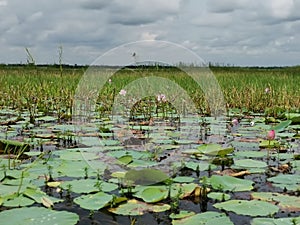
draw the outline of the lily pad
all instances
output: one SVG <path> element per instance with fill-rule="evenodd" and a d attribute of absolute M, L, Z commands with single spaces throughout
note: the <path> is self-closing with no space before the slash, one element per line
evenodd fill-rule
<path fill-rule="evenodd" d="M 3 204 L 6 207 L 20 207 L 29 206 L 35 203 L 35 201 L 24 196 L 25 195 L 19 195 L 15 194 L 10 196 L 9 197 L 9 198 L 4 201 Z"/>
<path fill-rule="evenodd" d="M 107 194 L 103 192 L 99 192 L 95 194 L 84 195 L 76 198 L 75 197 L 74 202 L 77 204 L 82 208 L 90 210 L 98 210 L 104 207 L 113 199 L 112 195 Z"/>
<path fill-rule="evenodd" d="M 243 159 L 239 160 L 235 160 L 234 163 L 236 167 L 243 168 L 263 168 L 267 167 L 267 164 L 265 162 L 251 159 Z"/>
<path fill-rule="evenodd" d="M 267 155 L 266 152 L 262 151 L 238 151 L 240 152 L 235 152 L 234 155 L 239 158 L 243 157 L 244 158 L 262 158 Z"/>
<path fill-rule="evenodd" d="M 172 219 L 181 219 L 195 215 L 195 212 L 191 212 L 183 210 L 181 211 L 177 214 L 172 213 L 169 217 Z"/>
<path fill-rule="evenodd" d="M 179 183 L 190 183 L 194 181 L 194 178 L 192 177 L 182 176 L 178 176 L 174 178 L 173 181 Z"/>
<path fill-rule="evenodd" d="M 270 203 L 262 201 L 254 200 L 249 201 L 245 200 L 231 200 L 221 203 L 217 203 L 213 205 L 216 208 L 228 211 L 231 211 L 235 213 L 240 215 L 253 216 L 265 216 L 272 215 L 278 212 L 279 208 L 276 206 Z"/>
<path fill-rule="evenodd" d="M 163 172 L 159 170 L 153 169 L 143 169 L 141 170 L 131 170 L 127 172 L 125 176 L 125 180 L 132 182 L 137 185 L 146 185 L 155 184 L 166 180 L 170 178 Z"/>
<path fill-rule="evenodd" d="M 195 171 L 198 169 L 200 170 L 198 171 L 205 171 L 209 169 L 210 168 L 212 170 L 216 168 L 217 168 L 217 166 L 209 163 L 207 162 L 199 162 L 201 163 L 197 162 L 198 163 L 194 162 L 188 162 L 184 163 L 185 167 L 191 169 Z M 174 163 L 175 166 L 178 163 Z M 180 164 L 177 166 L 181 166 L 181 162 Z"/>
<path fill-rule="evenodd" d="M 79 220 L 79 216 L 75 213 L 63 211 L 57 211 L 48 209 L 41 207 L 31 207 L 27 208 L 20 208 L 8 210 L 0 212 L 0 224 L 8 224 L 6 223 L 17 225 L 41 225 L 39 224 L 47 225 L 51 225 L 55 224 L 60 225 L 75 225 Z"/>
<path fill-rule="evenodd" d="M 76 180 L 63 182 L 60 186 L 64 189 L 65 189 L 66 191 L 71 184 L 71 191 L 75 193 L 90 193 L 99 191 L 99 187 L 96 187 L 96 184 L 97 180 L 93 179 L 79 179 L 81 180 Z M 103 181 L 99 181 L 101 191 L 106 192 L 110 192 L 117 189 L 118 187 L 118 185 L 110 183 L 108 183 Z"/>
<path fill-rule="evenodd" d="M 262 148 L 272 148 L 278 146 L 279 146 L 279 142 L 275 140 L 270 140 L 272 141 L 267 140 L 263 140 L 259 143 L 259 147 Z"/>
<path fill-rule="evenodd" d="M 24 195 L 32 199 L 36 202 L 38 203 L 42 203 L 43 198 L 47 198 L 48 199 L 53 203 L 56 203 L 64 201 L 61 199 L 56 198 L 49 196 L 44 192 L 42 192 L 39 188 L 33 189 L 35 188 L 28 188 L 23 192 L 23 196 Z"/>
<path fill-rule="evenodd" d="M 223 157 L 230 153 L 232 153 L 234 150 L 235 149 L 231 147 L 227 148 L 223 148 L 221 145 L 217 144 L 204 144 L 200 146 L 199 145 L 198 149 L 200 153 L 212 156 L 219 156 Z"/>
<path fill-rule="evenodd" d="M 218 192 L 209 192 L 207 196 L 212 199 L 214 199 L 220 201 L 226 201 L 230 199 L 231 198 L 229 194 L 222 193 Z"/>
<path fill-rule="evenodd" d="M 283 189 L 286 188 L 287 190 L 296 191 L 298 188 L 299 190 L 300 179 L 300 175 L 298 174 L 279 174 L 279 175 L 267 179 L 268 181 L 273 183 L 273 186 L 279 187 Z"/>
<path fill-rule="evenodd" d="M 121 215 L 132 216 L 137 216 L 142 215 L 148 212 L 163 212 L 168 210 L 171 208 L 170 205 L 166 204 L 161 204 L 153 205 L 138 201 L 134 199 L 133 199 L 131 200 L 130 200 L 126 203 L 121 205 L 116 208 L 113 208 L 107 209 L 111 212 L 115 214 Z"/>
<path fill-rule="evenodd" d="M 81 151 L 75 150 L 66 150 L 62 151 L 56 152 L 53 154 L 58 155 L 59 155 L 60 159 L 67 160 L 79 160 L 77 161 L 86 160 L 90 160 L 99 158 L 99 156 L 95 153 Z"/>
<path fill-rule="evenodd" d="M 300 211 L 300 197 L 295 196 L 291 196 L 284 194 L 275 193 L 267 192 L 255 192 L 257 193 L 252 193 L 251 196 L 255 199 L 256 199 L 269 202 L 274 202 L 278 203 L 278 206 L 282 209 L 293 211 Z"/>
<path fill-rule="evenodd" d="M 201 225 L 212 225 L 216 224 L 229 225 L 234 225 L 229 218 L 224 213 L 212 212 L 203 212 L 205 213 L 198 214 L 182 219 L 175 219 L 172 221 L 172 225 L 196 225 L 194 224 Z"/>
<path fill-rule="evenodd" d="M 144 189 L 140 194 L 139 196 L 135 195 L 137 197 L 138 197 L 142 198 L 145 202 L 150 203 L 158 202 L 162 200 L 167 198 L 168 196 L 168 190 L 164 189 L 157 188 L 153 187 L 149 187 L 149 188 Z"/>
<path fill-rule="evenodd" d="M 126 165 L 132 162 L 133 158 L 131 155 L 125 155 L 119 158 L 118 159 L 118 160 L 121 164 L 125 164 Z"/>
<path fill-rule="evenodd" d="M 215 190 L 231 191 L 235 192 L 244 191 L 249 191 L 253 189 L 253 184 L 255 183 L 249 180 L 241 179 L 225 175 L 222 176 L 214 175 L 207 179 L 207 180 Z"/>
<path fill-rule="evenodd" d="M 291 225 L 300 224 L 300 217 L 295 217 L 293 218 L 280 218 L 276 219 L 272 218 L 255 218 L 251 221 L 251 225 L 284 225 Z"/>

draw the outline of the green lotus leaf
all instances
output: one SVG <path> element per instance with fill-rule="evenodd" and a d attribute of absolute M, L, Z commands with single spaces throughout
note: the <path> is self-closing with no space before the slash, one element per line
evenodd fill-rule
<path fill-rule="evenodd" d="M 38 203 L 42 203 L 42 198 L 46 198 L 50 200 L 51 200 L 52 203 L 56 203 L 64 201 L 61 199 L 55 198 L 47 195 L 46 193 L 42 191 L 38 188 L 27 188 L 23 193 L 23 195 L 28 197 L 32 199 L 36 202 Z"/>
<path fill-rule="evenodd" d="M 174 178 L 173 181 L 179 183 L 190 183 L 194 181 L 194 178 L 192 177 L 182 176 L 178 176 Z"/>
<path fill-rule="evenodd" d="M 66 190 L 67 190 L 70 185 L 71 185 L 71 191 L 75 193 L 90 193 L 99 191 L 99 188 L 104 192 L 110 192 L 117 189 L 118 187 L 119 186 L 115 184 L 102 181 L 99 181 L 100 187 L 98 187 L 96 186 L 97 180 L 95 179 L 81 179 L 79 180 L 66 181 L 64 182 L 59 186 L 61 187 Z"/>
<path fill-rule="evenodd" d="M 23 195 L 13 194 L 5 199 L 3 203 L 3 206 L 8 207 L 18 207 L 29 206 L 35 203 L 36 202 L 29 198 L 28 198 Z"/>
<path fill-rule="evenodd" d="M 207 196 L 212 199 L 214 199 L 220 201 L 226 201 L 230 199 L 231 198 L 229 194 L 222 193 L 218 192 L 209 192 Z"/>
<path fill-rule="evenodd" d="M 278 141 L 274 140 L 268 141 L 270 140 L 263 140 L 259 143 L 259 147 L 262 148 L 270 148 L 268 147 L 272 148 L 278 146 L 279 146 L 280 143 Z"/>
<path fill-rule="evenodd" d="M 299 189 L 300 179 L 300 175 L 298 174 L 279 174 L 279 175 L 267 179 L 268 181 L 273 183 L 273 186 L 279 187 L 283 189 L 285 189 L 286 187 L 287 190 L 296 191 Z"/>
<path fill-rule="evenodd" d="M 168 191 L 167 189 L 163 189 L 152 187 L 151 187 L 144 189 L 141 193 L 134 195 L 137 197 L 142 198 L 145 202 L 150 203 L 158 202 L 162 200 L 167 198 L 168 196 Z"/>
<path fill-rule="evenodd" d="M 57 211 L 40 207 L 25 207 L 23 208 L 19 208 L 15 209 L 7 210 L 0 212 L 0 224 L 26 225 L 51 225 L 55 224 L 60 225 L 75 225 L 79 220 L 79 216 L 75 213 L 63 211 Z"/>
<path fill-rule="evenodd" d="M 123 155 L 125 156 L 121 156 L 121 157 L 117 159 L 121 164 L 125 164 L 126 165 L 132 162 L 133 161 L 133 157 L 130 155 Z"/>
<path fill-rule="evenodd" d="M 149 212 L 163 212 L 168 210 L 172 207 L 168 206 L 170 205 L 164 204 L 153 205 L 138 201 L 134 199 L 130 200 L 126 203 L 121 205 L 116 208 L 113 208 L 109 209 L 109 211 L 115 214 L 129 216 L 137 216 L 142 215 Z"/>
<path fill-rule="evenodd" d="M 61 151 L 53 153 L 56 155 L 59 155 L 60 159 L 65 160 L 79 160 L 77 161 L 86 160 L 90 160 L 97 159 L 100 157 L 95 153 L 91 152 L 87 152 L 75 150 L 64 150 L 66 151 Z"/>
<path fill-rule="evenodd" d="M 234 161 L 234 165 L 241 168 L 265 168 L 267 167 L 267 163 L 264 163 L 266 162 L 250 159 L 242 159 L 240 160 L 236 160 Z"/>
<path fill-rule="evenodd" d="M 82 208 L 90 210 L 98 210 L 104 207 L 113 199 L 112 195 L 107 194 L 103 192 L 99 192 L 95 194 L 84 195 L 76 198 L 75 197 L 74 202 L 77 204 Z"/>
<path fill-rule="evenodd" d="M 240 152 L 235 152 L 234 154 L 236 158 L 262 158 L 266 156 L 268 154 L 264 151 L 238 151 Z"/>
<path fill-rule="evenodd" d="M 300 217 L 293 217 L 295 218 L 289 217 L 291 218 L 276 218 L 278 219 L 270 218 L 255 218 L 251 221 L 251 225 L 284 225 L 291 225 L 300 224 Z"/>
<path fill-rule="evenodd" d="M 180 219 L 181 219 L 195 215 L 195 212 L 191 212 L 183 210 L 181 211 L 177 214 L 172 213 L 169 217 L 172 219 L 177 219 L 175 220 Z"/>
<path fill-rule="evenodd" d="M 141 170 L 130 170 L 126 173 L 125 178 L 126 181 L 133 182 L 134 184 L 141 185 L 146 185 L 155 184 L 166 180 L 170 178 L 163 172 L 159 170 L 153 169 L 143 169 Z"/>
<path fill-rule="evenodd" d="M 176 219 L 172 220 L 172 225 L 196 225 L 194 224 L 201 225 L 214 225 L 218 224 L 227 225 L 234 225 L 229 218 L 224 213 L 212 212 L 204 212 L 204 213 L 193 215 L 189 217 L 182 219 Z"/>
<path fill-rule="evenodd" d="M 215 190 L 231 191 L 235 192 L 244 191 L 248 191 L 253 189 L 253 185 L 254 183 L 253 181 L 237 178 L 225 175 L 223 176 L 214 175 L 207 179 L 207 180 Z"/>
<path fill-rule="evenodd" d="M 279 211 L 279 207 L 267 202 L 255 200 L 248 201 L 246 200 L 230 200 L 228 201 L 212 205 L 216 208 L 228 211 L 231 211 L 235 213 L 240 215 L 253 216 L 265 216 L 272 215 L 278 212 Z"/>
<path fill-rule="evenodd" d="M 278 202 L 278 206 L 282 209 L 288 210 L 291 211 L 300 211 L 300 197 L 295 196 L 291 196 L 284 194 L 275 193 L 267 192 L 256 192 L 251 194 L 251 196 L 254 198 L 252 199 L 256 199 L 269 202 Z"/>
<path fill-rule="evenodd" d="M 285 120 L 287 121 L 283 121 L 278 124 L 274 127 L 271 129 L 275 130 L 276 133 L 283 132 L 292 122 L 292 120 Z"/>

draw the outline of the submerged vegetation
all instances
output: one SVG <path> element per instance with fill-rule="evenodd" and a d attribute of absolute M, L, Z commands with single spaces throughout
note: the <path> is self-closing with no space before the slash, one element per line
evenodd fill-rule
<path fill-rule="evenodd" d="M 300 88 L 300 68 L 249 68 L 211 67 L 224 94 L 227 111 L 222 121 L 212 117 L 205 95 L 194 80 L 176 68 L 164 67 L 126 67 L 114 74 L 99 93 L 95 110 L 90 118 L 83 123 L 72 123 L 75 89 L 87 68 L 75 66 L 32 66 L 0 66 L 0 130 L 0 224 L 62 224 L 67 225 L 86 224 L 198 224 L 200 220 L 204 224 L 300 224 Z M 135 101 L 130 109 L 119 115 L 112 106 L 118 97 L 122 100 L 129 95 L 126 85 L 141 77 L 158 76 L 173 80 L 188 93 L 197 109 L 197 114 L 179 113 L 167 93 L 160 93 Z"/>

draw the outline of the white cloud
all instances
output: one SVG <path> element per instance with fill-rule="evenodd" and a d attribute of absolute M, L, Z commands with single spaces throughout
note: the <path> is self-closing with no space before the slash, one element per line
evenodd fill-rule
<path fill-rule="evenodd" d="M 6 2 L 8 1 L 2 0 L 0 2 L 0 6 L 7 6 L 8 3 Z"/>
<path fill-rule="evenodd" d="M 276 17 L 283 18 L 287 18 L 291 13 L 294 6 L 294 0 L 272 0 L 270 3 L 272 11 L 272 14 Z"/>
<path fill-rule="evenodd" d="M 141 35 L 140 41 L 141 40 L 157 40 L 155 39 L 159 36 L 158 35 L 153 33 L 147 32 L 143 32 Z"/>
<path fill-rule="evenodd" d="M 264 64 L 295 64 L 300 56 L 300 16 L 297 10 L 300 6 L 300 0 L 268 0 L 264 1 L 242 0 L 187 0 L 155 0 L 151 1 L 139 0 L 130 0 L 126 1 L 116 0 L 51 0 L 29 0 L 21 2 L 17 0 L 4 1 L 0 0 L 0 32 L 0 63 L 25 61 L 26 55 L 23 48 L 28 47 L 33 51 L 37 62 L 44 63 L 53 63 L 57 58 L 57 49 L 59 45 L 63 45 L 64 51 L 64 60 L 69 63 L 85 64 L 91 62 L 106 51 L 119 45 L 140 40 L 163 40 L 178 43 L 194 51 L 206 60 L 226 63 L 259 65 Z M 293 52 L 292 58 L 290 52 Z"/>

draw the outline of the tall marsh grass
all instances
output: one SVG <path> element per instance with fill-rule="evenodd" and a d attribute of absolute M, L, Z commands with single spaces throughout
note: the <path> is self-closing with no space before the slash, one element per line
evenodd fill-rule
<path fill-rule="evenodd" d="M 0 108 L 13 108 L 21 113 L 28 112 L 33 117 L 39 112 L 44 112 L 45 115 L 54 114 L 60 117 L 72 114 L 72 107 L 74 94 L 78 83 L 85 71 L 86 67 L 67 67 L 62 70 L 60 67 L 50 66 L 0 66 Z M 255 112 L 265 113 L 269 115 L 277 115 L 287 111 L 292 112 L 300 110 L 300 67 L 280 68 L 249 68 L 227 67 L 212 67 L 211 70 L 216 77 L 223 92 L 225 101 L 228 108 L 235 108 Z M 111 78 L 112 82 L 106 84 L 100 94 L 98 100 L 99 105 L 98 110 L 101 111 L 102 115 L 109 112 L 116 96 L 123 87 L 138 78 L 149 76 L 159 76 L 173 80 L 183 88 L 191 97 L 200 114 L 209 114 L 211 111 L 201 89 L 195 81 L 177 68 L 145 67 L 143 68 L 125 68 L 119 71 Z"/>

